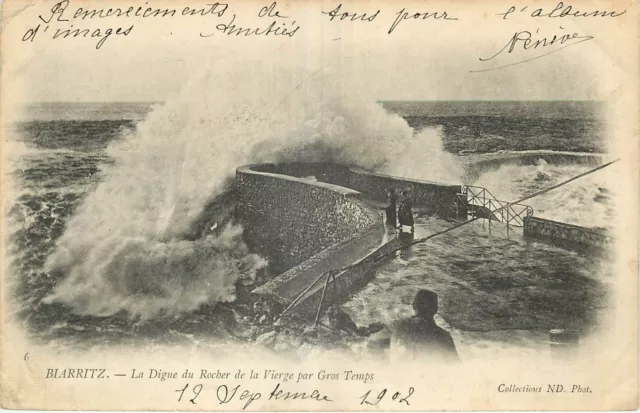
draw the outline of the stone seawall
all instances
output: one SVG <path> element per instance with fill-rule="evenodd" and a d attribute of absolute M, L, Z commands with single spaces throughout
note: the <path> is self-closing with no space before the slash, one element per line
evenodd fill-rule
<path fill-rule="evenodd" d="M 425 214 L 436 215 L 442 218 L 456 218 L 455 204 L 456 194 L 461 193 L 461 185 L 453 185 L 410 179 L 401 178 L 367 171 L 359 167 L 335 164 L 317 163 L 286 163 L 284 164 L 267 164 L 259 165 L 253 169 L 270 173 L 281 174 L 298 177 L 313 177 L 319 181 L 325 182 L 350 188 L 359 192 L 371 199 L 387 201 L 387 189 L 393 189 L 397 191 L 410 190 L 413 204 L 420 207 Z"/>
<path fill-rule="evenodd" d="M 238 201 L 237 213 L 245 226 L 245 236 L 252 250 L 270 259 L 272 270 L 278 273 L 294 266 L 323 250 L 338 243 L 358 237 L 374 228 L 382 226 L 382 219 L 379 214 L 359 199 L 360 195 L 357 191 L 338 186 L 320 182 L 315 182 L 294 177 L 259 171 L 261 165 L 238 168 L 236 176 Z"/>
<path fill-rule="evenodd" d="M 608 245 L 612 241 L 605 231 L 601 230 L 587 228 L 560 222 L 533 217 L 526 217 L 524 220 L 524 236 L 531 238 L 544 239 L 566 248 L 581 250 L 596 248 L 602 248 Z"/>
<path fill-rule="evenodd" d="M 425 212 L 445 218 L 455 218 L 455 200 L 462 187 L 393 177 L 369 172 L 353 166 L 316 163 L 287 163 L 283 164 L 265 164 L 246 166 L 238 169 L 236 190 L 238 199 L 237 212 L 245 227 L 246 239 L 252 250 L 270 259 L 272 264 L 271 270 L 279 275 L 253 290 L 254 294 L 268 296 L 286 307 L 296 299 L 295 314 L 311 318 L 315 315 L 323 293 L 328 271 L 348 267 L 338 274 L 326 292 L 328 301 L 321 310 L 326 311 L 328 304 L 342 303 L 368 283 L 375 274 L 372 270 L 392 251 L 400 245 L 394 231 L 386 232 L 384 226 L 378 201 L 386 200 L 388 189 L 410 190 L 414 205 L 422 208 Z M 553 242 L 567 248 L 585 250 L 606 245 L 611 241 L 605 232 L 528 216 L 524 221 L 524 236 Z"/>
<path fill-rule="evenodd" d="M 386 201 L 388 189 L 410 190 L 414 205 L 419 206 L 424 212 L 447 218 L 455 216 L 454 209 L 456 195 L 462 188 L 458 185 L 444 185 L 371 173 L 355 167 L 323 163 L 286 163 L 282 164 L 256 164 L 237 169 L 238 214 L 245 226 L 246 240 L 252 250 L 271 259 L 271 270 L 279 275 L 253 290 L 253 293 L 268 296 L 286 306 L 304 293 L 296 305 L 295 314 L 310 317 L 314 316 L 321 298 L 327 271 L 350 266 L 338 274 L 327 292 L 331 303 L 342 303 L 368 283 L 374 274 L 372 270 L 387 254 L 399 245 L 394 231 L 386 232 L 380 211 L 371 206 L 371 200 Z M 319 280 L 310 290 L 304 292 L 315 280 Z"/>
<path fill-rule="evenodd" d="M 323 303 L 321 314 L 324 314 L 331 304 L 342 303 L 348 300 L 368 284 L 375 275 L 374 269 L 383 262 L 392 251 L 400 246 L 401 242 L 397 238 L 393 238 L 384 243 L 359 260 L 350 267 L 335 276 L 335 281 L 327 286 L 325 300 Z M 296 314 L 312 320 L 315 316 L 322 299 L 322 295 L 326 280 L 327 275 L 325 275 L 302 297 L 296 307 Z"/>
<path fill-rule="evenodd" d="M 461 185 L 449 185 L 424 181 L 409 179 L 402 179 L 395 177 L 366 171 L 356 167 L 350 168 L 349 187 L 359 191 L 370 197 L 378 199 L 386 199 L 389 187 L 399 191 L 409 190 L 411 194 L 411 198 L 413 205 L 421 207 L 426 214 L 431 215 L 435 215 L 443 219 L 452 218 L 459 218 L 455 208 L 456 194 L 461 193 Z"/>
<path fill-rule="evenodd" d="M 312 315 L 310 309 L 315 304 L 309 304 L 309 300 L 313 301 L 320 298 L 315 296 L 322 289 L 326 281 L 326 272 L 349 266 L 354 266 L 336 275 L 336 284 L 330 286 L 331 298 L 332 302 L 341 302 L 349 298 L 350 294 L 355 293 L 368 282 L 373 275 L 369 270 L 373 269 L 375 257 L 381 257 L 381 252 L 392 246 L 396 235 L 389 236 L 385 233 L 385 229 L 380 226 L 357 238 L 336 244 L 322 251 L 254 290 L 253 293 L 269 295 L 284 306 L 288 305 L 317 280 L 316 284 L 301 298 L 296 307 L 296 313 L 300 315 L 303 307 L 306 316 Z M 334 297 L 337 289 L 338 296 Z"/>
<path fill-rule="evenodd" d="M 253 170 L 262 172 L 285 175 L 300 178 L 313 177 L 318 181 L 332 184 L 353 189 L 349 185 L 349 179 L 351 174 L 349 166 L 337 164 L 323 163 L 289 162 L 291 163 L 265 164 L 261 164 L 252 166 Z"/>

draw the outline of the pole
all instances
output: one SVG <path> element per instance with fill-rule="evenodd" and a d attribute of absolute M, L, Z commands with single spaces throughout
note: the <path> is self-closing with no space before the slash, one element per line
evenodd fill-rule
<path fill-rule="evenodd" d="M 619 161 L 619 158 L 605 164 L 585 172 L 569 179 L 553 186 L 544 190 L 539 191 L 535 193 L 522 198 L 511 203 L 520 203 L 526 200 L 558 188 L 582 177 L 597 171 Z"/>
<path fill-rule="evenodd" d="M 495 213 L 500 212 L 512 204 L 516 204 L 551 191 L 587 175 L 602 169 L 620 160 L 619 158 L 578 175 L 560 183 L 543 190 L 539 191 L 510 203 L 507 203 L 496 210 Z M 376 261 L 380 261 L 385 257 L 415 244 L 421 243 L 438 236 L 452 231 L 479 219 L 481 217 L 475 215 L 475 211 L 472 207 L 473 214 L 472 218 L 441 231 L 399 246 L 383 256 L 379 257 Z M 344 267 L 326 272 L 322 274 L 294 300 L 281 315 L 280 318 L 291 308 L 296 304 L 299 299 L 319 281 L 324 275 L 328 273 L 332 274 L 344 271 L 355 265 L 350 265 Z M 316 318 L 316 326 L 318 321 L 320 310 L 319 308 Z M 321 300 L 321 306 L 324 296 L 324 290 Z M 326 283 L 328 285 L 328 277 Z"/>
<path fill-rule="evenodd" d="M 283 317 L 310 289 L 317 284 L 320 279 L 327 273 L 325 272 L 320 275 L 293 300 L 286 309 L 282 312 L 278 318 L 279 319 Z"/>
<path fill-rule="evenodd" d="M 327 274 L 327 278 L 323 289 L 319 305 L 317 311 L 314 323 L 314 327 L 317 326 L 318 322 L 321 312 L 325 297 L 325 295 L 327 291 L 330 280 L 332 277 L 332 273 L 328 273 L 330 274 Z"/>

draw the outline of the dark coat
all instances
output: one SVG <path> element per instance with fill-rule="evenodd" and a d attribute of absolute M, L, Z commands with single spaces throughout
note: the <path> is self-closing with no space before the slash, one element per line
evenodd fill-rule
<path fill-rule="evenodd" d="M 396 220 L 397 222 L 396 213 L 396 202 L 397 198 L 395 194 L 390 194 L 389 197 L 389 202 L 390 202 L 386 209 L 386 221 L 387 225 L 390 225 L 394 227 L 396 226 Z"/>
<path fill-rule="evenodd" d="M 428 357 L 438 361 L 453 361 L 458 360 L 457 352 L 451 335 L 445 330 L 436 325 L 435 320 L 416 316 L 396 322 L 393 327 L 392 341 L 393 345 L 397 345 L 405 348 L 416 358 Z"/>
<path fill-rule="evenodd" d="M 400 204 L 398 212 L 398 220 L 401 225 L 414 226 L 414 221 L 412 211 L 412 205 L 410 199 L 403 199 Z"/>

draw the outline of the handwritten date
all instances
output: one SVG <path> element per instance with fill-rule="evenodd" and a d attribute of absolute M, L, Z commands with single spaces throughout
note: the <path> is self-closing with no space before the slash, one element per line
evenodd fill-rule
<path fill-rule="evenodd" d="M 215 399 L 218 404 L 232 404 L 237 401 L 242 407 L 242 410 L 246 410 L 253 403 L 263 399 L 263 393 L 245 388 L 240 385 L 232 387 L 223 384 L 216 387 L 215 394 Z M 265 395 L 264 399 L 271 401 L 285 401 L 294 400 L 316 402 L 333 402 L 332 398 L 316 389 L 309 392 L 290 391 L 289 389 L 285 389 L 281 383 L 277 383 L 271 392 Z M 407 392 L 391 391 L 384 389 L 376 394 L 369 390 L 359 397 L 360 405 L 367 405 L 376 406 L 385 400 L 401 404 L 410 405 L 409 400 L 415 390 L 413 387 L 409 387 Z M 177 402 L 189 402 L 195 405 L 199 396 L 203 393 L 204 387 L 201 383 L 193 386 L 188 384 L 181 388 L 174 391 L 178 394 Z"/>
<path fill-rule="evenodd" d="M 407 394 L 403 394 L 397 391 L 391 395 L 390 394 L 387 389 L 384 389 L 375 396 L 371 396 L 371 389 L 360 397 L 361 405 L 377 405 L 388 396 L 390 397 L 392 401 L 396 401 L 399 403 L 405 403 L 406 405 L 410 405 L 409 400 L 410 396 L 414 393 L 414 387 L 409 387 Z"/>
<path fill-rule="evenodd" d="M 239 385 L 232 387 L 223 384 L 218 386 L 215 393 L 218 404 L 228 404 L 237 401 L 242 403 L 242 410 L 246 410 L 253 402 L 262 399 L 262 393 L 248 389 L 244 389 Z M 292 400 L 305 400 L 319 402 L 329 402 L 333 401 L 329 396 L 321 394 L 319 390 L 315 389 L 311 392 L 295 392 L 284 390 L 278 382 L 274 389 L 267 395 L 267 400 L 281 400 L 285 401 Z M 203 390 L 203 384 L 198 384 L 192 387 L 190 391 L 188 390 L 191 385 L 187 384 L 182 388 L 175 390 L 179 395 L 177 401 L 180 402 L 187 399 L 191 404 L 196 404 L 196 400 Z"/>

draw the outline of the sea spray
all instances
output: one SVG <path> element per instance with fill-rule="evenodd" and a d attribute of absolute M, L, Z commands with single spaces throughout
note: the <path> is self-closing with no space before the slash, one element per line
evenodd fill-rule
<path fill-rule="evenodd" d="M 610 189 L 614 187 L 608 177 L 605 170 L 582 178 L 550 192 L 525 201 L 525 203 L 533 208 L 535 216 L 587 227 L 609 228 L 613 227 L 616 219 L 614 211 L 614 201 L 615 193 Z M 473 184 L 489 189 L 494 196 L 503 201 L 511 201 L 552 186 L 589 170 L 589 166 L 577 164 L 552 165 L 539 158 L 535 165 L 527 165 L 505 164 L 495 170 L 484 172 Z"/>
<path fill-rule="evenodd" d="M 249 253 L 241 239 L 241 227 L 229 225 L 218 237 L 207 236 L 203 239 L 194 241 L 178 240 L 171 242 L 155 241 L 141 237 L 120 237 L 101 239 L 101 243 L 88 252 L 88 257 L 74 258 L 70 256 L 60 261 L 72 265 L 65 279 L 48 299 L 70 303 L 77 312 L 97 316 L 110 316 L 125 308 L 131 315 L 143 318 L 160 315 L 173 316 L 199 308 L 203 304 L 235 300 L 235 282 L 240 278 L 250 276 L 266 262 Z"/>
<path fill-rule="evenodd" d="M 202 239 L 188 240 L 187 234 L 211 198 L 225 191 L 227 182 L 238 166 L 253 162 L 296 161 L 330 161 L 350 164 L 415 178 L 453 182 L 459 181 L 458 168 L 454 158 L 443 152 L 440 131 L 428 128 L 416 134 L 401 117 L 388 113 L 360 88 L 345 88 L 346 82 L 337 82 L 329 71 L 279 70 L 278 75 L 258 63 L 248 62 L 240 66 L 211 68 L 190 80 L 177 96 L 153 110 L 135 131 L 114 142 L 107 150 L 116 163 L 103 171 L 103 180 L 76 211 L 46 264 L 46 271 L 63 275 L 45 302 L 61 302 L 82 315 L 107 316 L 124 310 L 134 317 L 147 319 L 165 315 L 177 316 L 203 305 L 234 300 L 235 283 L 241 278 L 251 279 L 266 262 L 248 251 L 241 238 L 242 227 L 229 224 L 222 232 L 207 234 Z"/>

